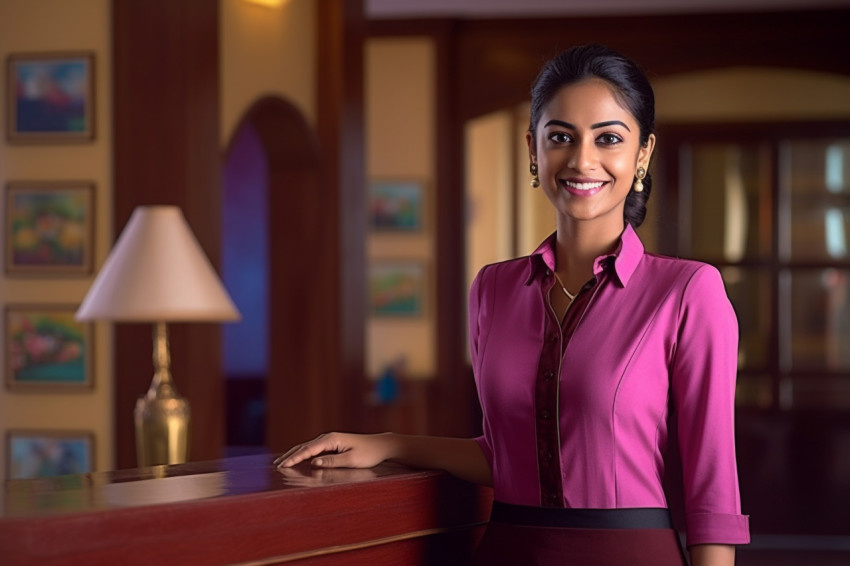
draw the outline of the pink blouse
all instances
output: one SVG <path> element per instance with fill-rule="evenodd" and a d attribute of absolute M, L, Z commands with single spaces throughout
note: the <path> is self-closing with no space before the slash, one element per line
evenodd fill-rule
<path fill-rule="evenodd" d="M 668 446 L 678 434 L 676 467 L 680 469 L 688 545 L 707 543 L 740 544 L 749 542 L 748 517 L 741 514 L 734 443 L 734 398 L 737 367 L 737 321 L 717 269 L 703 263 L 648 254 L 631 226 L 625 228 L 618 253 L 596 259 L 593 281 L 584 288 L 561 324 L 547 300 L 554 282 L 554 234 L 530 256 L 486 266 L 479 273 L 470 289 L 469 318 L 472 363 L 483 413 L 483 436 L 477 439 L 492 469 L 495 499 L 512 504 L 582 508 L 668 507 L 663 483 L 670 460 Z"/>

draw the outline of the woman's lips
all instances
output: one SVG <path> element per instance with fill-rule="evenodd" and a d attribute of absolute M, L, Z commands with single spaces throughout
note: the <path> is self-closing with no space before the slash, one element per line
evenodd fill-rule
<path fill-rule="evenodd" d="M 571 194 L 578 196 L 587 197 L 597 194 L 607 182 L 603 181 L 598 181 L 584 180 L 580 181 L 576 180 L 562 180 L 561 183 L 564 188 Z"/>

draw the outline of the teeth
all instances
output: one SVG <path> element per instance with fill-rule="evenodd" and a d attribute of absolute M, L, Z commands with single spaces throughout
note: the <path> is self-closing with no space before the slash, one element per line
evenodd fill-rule
<path fill-rule="evenodd" d="M 585 191 L 601 187 L 604 183 L 602 182 L 577 183 L 569 181 L 565 181 L 566 185 L 574 189 Z"/>

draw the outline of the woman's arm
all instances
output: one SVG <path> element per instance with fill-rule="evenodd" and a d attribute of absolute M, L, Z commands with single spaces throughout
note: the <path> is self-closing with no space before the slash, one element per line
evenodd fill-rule
<path fill-rule="evenodd" d="M 387 460 L 418 468 L 441 469 L 462 479 L 484 485 L 489 485 L 493 482 L 489 465 L 478 443 L 473 439 L 424 436 L 413 436 L 388 433 L 369 435 L 338 433 L 322 434 L 315 439 L 294 447 L 275 460 L 275 465 L 279 467 L 289 467 L 306 460 L 311 460 L 312 466 L 324 468 L 348 467 L 353 468 L 369 468 Z"/>
<path fill-rule="evenodd" d="M 735 547 L 731 545 L 707 544 L 702 545 L 694 545 L 689 548 L 692 566 L 734 566 L 735 560 Z"/>

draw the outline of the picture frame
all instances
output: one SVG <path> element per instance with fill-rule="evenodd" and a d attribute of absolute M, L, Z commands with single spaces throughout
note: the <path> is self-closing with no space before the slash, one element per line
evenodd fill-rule
<path fill-rule="evenodd" d="M 76 308 L 62 305 L 8 305 L 5 310 L 4 325 L 6 346 L 5 351 L 5 372 L 7 389 L 14 391 L 52 391 L 56 392 L 87 391 L 93 389 L 93 336 L 92 323 L 75 321 L 74 316 Z"/>
<path fill-rule="evenodd" d="M 369 189 L 369 222 L 372 229 L 378 231 L 415 232 L 422 230 L 424 219 L 424 182 L 414 179 L 379 179 L 371 182 Z"/>
<path fill-rule="evenodd" d="M 6 436 L 6 480 L 42 478 L 71 474 L 91 473 L 94 469 L 95 438 L 93 432 L 78 430 L 8 430 Z"/>
<path fill-rule="evenodd" d="M 368 287 L 369 291 L 369 311 L 373 316 L 382 317 L 417 317 L 423 314 L 424 309 L 426 282 L 425 266 L 421 263 L 416 261 L 386 261 L 375 263 L 369 267 Z"/>
<path fill-rule="evenodd" d="M 11 275 L 89 275 L 93 269 L 94 233 L 94 184 L 90 182 L 70 181 L 66 182 L 10 182 L 6 188 L 5 213 L 5 271 Z"/>
<path fill-rule="evenodd" d="M 92 141 L 95 136 L 95 57 L 93 52 L 73 52 L 21 53 L 8 55 L 7 61 L 7 137 L 10 143 L 76 143 Z"/>

